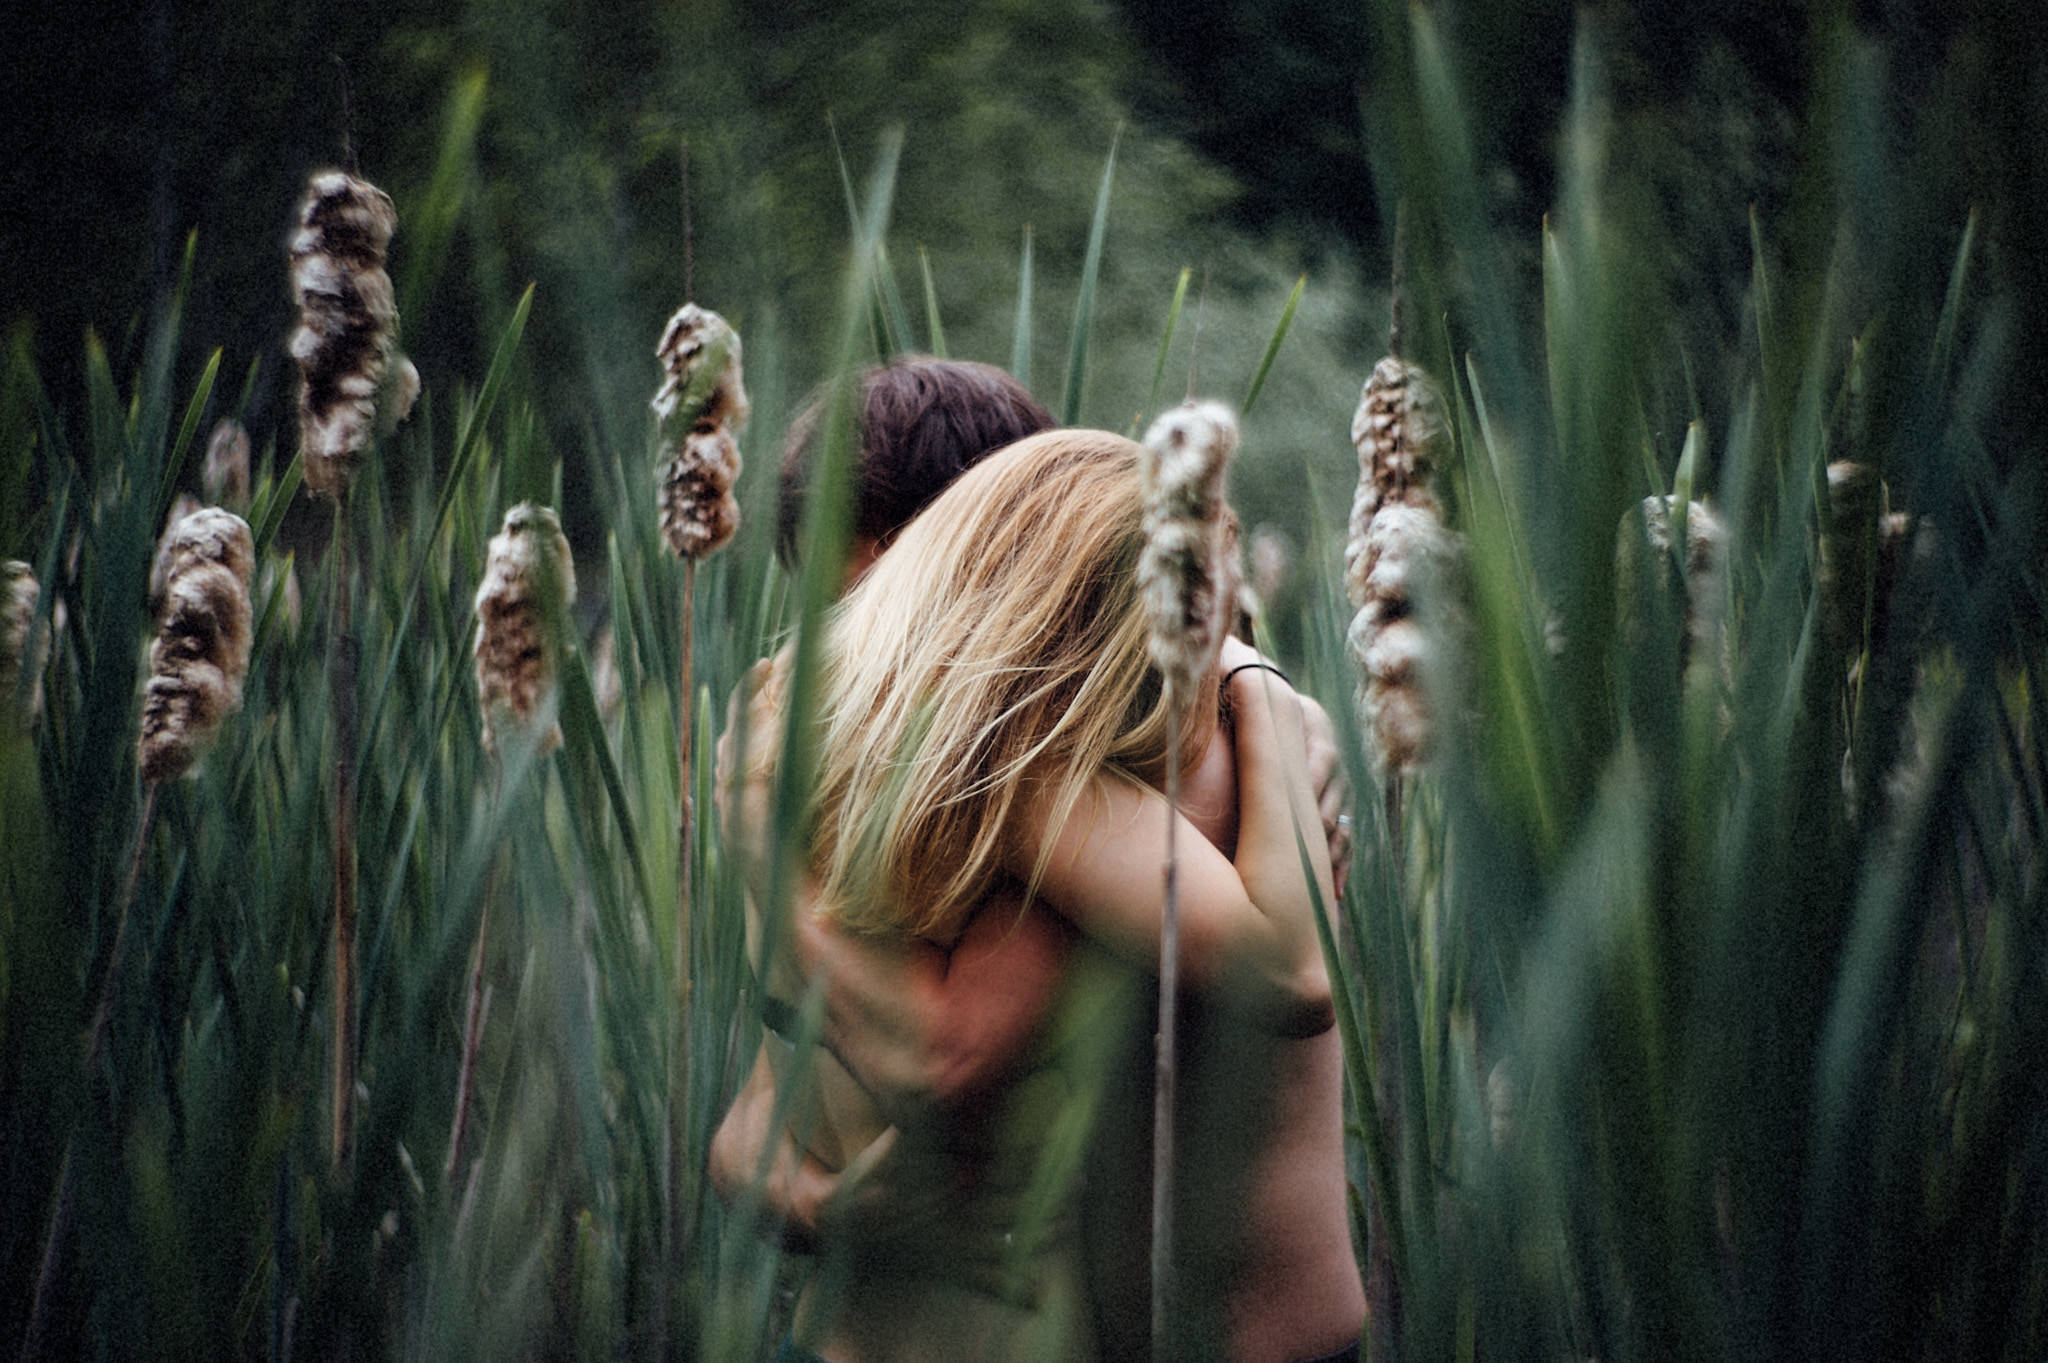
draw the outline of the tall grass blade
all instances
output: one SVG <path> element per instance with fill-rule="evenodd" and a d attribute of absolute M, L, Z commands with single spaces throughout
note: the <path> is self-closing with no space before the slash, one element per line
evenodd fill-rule
<path fill-rule="evenodd" d="M 885 240 L 877 240 L 873 247 L 874 264 L 873 270 L 881 321 L 887 348 L 882 357 L 910 353 L 913 349 L 913 333 L 907 308 L 896 279 L 894 268 L 889 257 Z"/>
<path fill-rule="evenodd" d="M 422 318 L 449 259 L 450 247 L 468 198 L 475 167 L 476 147 L 490 87 L 487 72 L 479 66 L 460 73 L 449 88 L 444 118 L 444 128 L 432 172 L 424 190 L 409 204 L 402 220 L 406 229 L 405 266 L 399 285 L 400 320 Z"/>
<path fill-rule="evenodd" d="M 936 288 L 927 250 L 919 246 L 919 259 L 930 344 L 930 353 L 941 359 L 949 359 L 949 352 L 940 314 Z"/>
<path fill-rule="evenodd" d="M 1068 368 L 1059 411 L 1061 425 L 1078 425 L 1086 373 L 1089 341 L 1095 306 L 1117 149 L 1122 134 L 1119 128 L 1104 164 L 1085 253 L 1069 350 Z"/>
<path fill-rule="evenodd" d="M 485 429 L 503 390 L 532 307 L 535 285 L 528 284 L 500 338 L 483 384 L 458 425 L 455 447 L 426 542 L 419 547 L 414 591 L 417 592 L 417 576 L 425 572 L 430 561 L 428 550 L 444 529 L 457 495 L 483 443 Z"/>
<path fill-rule="evenodd" d="M 1241 414 L 1248 415 L 1256 402 L 1281 345 L 1289 330 L 1305 290 L 1307 275 L 1298 278 L 1283 308 L 1280 318 L 1263 354 L 1241 407 Z"/>
<path fill-rule="evenodd" d="M 1173 338 L 1193 274 L 1192 267 L 1183 266 L 1178 276 L 1162 335 L 1149 390 L 1145 412 L 1134 419 L 1131 434 L 1134 439 L 1148 414 L 1158 414 L 1163 377 L 1168 362 Z"/>
<path fill-rule="evenodd" d="M 190 399 L 176 435 L 168 451 L 156 499 L 156 519 L 160 523 L 167 514 L 176 494 L 176 485 L 191 447 L 195 432 L 210 399 L 221 361 L 222 350 L 214 348 Z"/>
<path fill-rule="evenodd" d="M 1012 338 L 1010 373 L 1028 390 L 1031 386 L 1033 332 L 1032 313 L 1034 297 L 1033 262 L 1033 233 L 1031 225 L 1027 223 L 1024 228 L 1019 266 L 1017 302 Z"/>
<path fill-rule="evenodd" d="M 1980 212 L 1973 207 L 1968 217 L 1951 272 L 1928 361 L 1927 378 L 1938 387 L 1945 386 L 1950 379 L 1955 341 L 1969 278 L 1969 271 L 1980 222 Z"/>

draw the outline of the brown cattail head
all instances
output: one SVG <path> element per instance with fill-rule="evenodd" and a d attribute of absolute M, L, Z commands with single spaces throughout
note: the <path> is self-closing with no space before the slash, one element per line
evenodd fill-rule
<path fill-rule="evenodd" d="M 208 501 L 214 504 L 247 507 L 250 487 L 250 441 L 246 429 L 232 418 L 218 422 L 209 437 L 201 470 L 201 486 Z"/>
<path fill-rule="evenodd" d="M 732 492 L 742 464 L 735 436 L 747 420 L 749 408 L 742 380 L 740 340 L 720 314 L 686 303 L 668 322 L 656 351 L 665 376 L 651 404 L 659 419 L 662 460 L 658 470 L 660 527 L 668 549 L 677 557 L 691 562 L 711 554 L 728 542 L 737 529 L 740 511 Z"/>
<path fill-rule="evenodd" d="M 724 546 L 737 530 L 740 509 L 732 490 L 742 464 L 736 441 L 725 427 L 705 424 L 685 434 L 659 468 L 659 517 L 661 533 L 670 552 L 682 560 L 700 560 Z"/>
<path fill-rule="evenodd" d="M 10 560 L 0 563 L 0 728 L 18 721 L 25 727 L 33 721 L 41 709 L 41 650 L 32 634 L 41 589 L 28 563 Z"/>
<path fill-rule="evenodd" d="M 205 508 L 184 517 L 167 531 L 157 556 L 166 573 L 156 609 L 157 634 L 149 653 L 151 676 L 145 687 L 137 756 L 144 781 L 171 781 L 184 774 L 217 733 L 221 722 L 239 707 L 250 655 L 252 618 L 248 591 L 254 561 L 253 538 L 242 518 L 217 508 Z"/>
<path fill-rule="evenodd" d="M 502 726 L 527 729 L 537 724 L 555 680 L 556 638 L 575 595 L 574 569 L 569 546 L 554 510 L 526 501 L 508 510 L 500 533 L 490 541 L 486 571 L 475 601 L 479 624 L 475 653 L 485 750 L 496 756 Z M 562 741 L 559 727 L 552 724 L 539 738 L 540 752 L 552 751 Z"/>
<path fill-rule="evenodd" d="M 1430 486 L 1448 429 L 1439 395 L 1423 370 L 1390 354 L 1380 360 L 1364 385 L 1350 434 L 1358 452 L 1360 474 L 1351 515 L 1346 551 L 1347 587 L 1354 609 L 1364 606 L 1364 577 L 1359 565 L 1366 530 L 1376 512 L 1384 505 L 1403 504 L 1441 510 Z"/>
<path fill-rule="evenodd" d="M 396 226 L 395 206 L 382 190 L 336 169 L 312 176 L 289 248 L 294 295 L 300 309 L 300 323 L 289 348 L 302 373 L 300 420 L 305 482 L 313 491 L 338 501 L 344 495 L 370 441 L 379 396 L 391 364 L 398 319 L 391 282 L 385 270 L 385 253 Z"/>
<path fill-rule="evenodd" d="M 1351 429 L 1360 469 L 1345 548 L 1346 594 L 1356 610 L 1346 641 L 1360 673 L 1359 704 L 1373 738 L 1377 766 L 1389 777 L 1410 771 L 1426 761 L 1432 749 L 1432 701 L 1448 691 L 1440 672 L 1460 623 L 1455 575 L 1462 554 L 1459 542 L 1443 525 L 1441 507 L 1432 487 L 1449 431 L 1440 396 L 1424 371 L 1391 353 L 1380 360 L 1365 383 Z"/>
<path fill-rule="evenodd" d="M 1163 675 L 1186 695 L 1214 663 L 1235 610 L 1234 593 L 1225 601 L 1231 567 L 1224 560 L 1227 535 L 1223 488 L 1226 466 L 1238 444 L 1236 417 L 1219 402 L 1189 402 L 1158 417 L 1146 435 L 1143 465 L 1145 543 L 1137 571 L 1148 620 L 1150 656 Z"/>
<path fill-rule="evenodd" d="M 1431 700 L 1444 689 L 1438 674 L 1450 639 L 1458 635 L 1458 571 L 1461 561 L 1461 542 L 1445 528 L 1432 505 L 1401 502 L 1381 505 L 1354 544 L 1352 572 L 1361 604 L 1347 634 L 1347 642 L 1361 676 L 1359 704 L 1375 741 L 1377 762 L 1389 774 L 1409 771 L 1426 761 L 1432 750 Z"/>
<path fill-rule="evenodd" d="M 656 351 L 665 377 L 651 404 L 664 427 L 677 420 L 689 428 L 714 424 L 736 434 L 745 426 L 750 410 L 743 383 L 740 339 L 721 315 L 690 302 L 677 311 L 667 323 Z"/>

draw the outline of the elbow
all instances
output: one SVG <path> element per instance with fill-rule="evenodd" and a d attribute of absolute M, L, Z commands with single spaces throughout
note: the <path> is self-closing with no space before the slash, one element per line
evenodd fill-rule
<path fill-rule="evenodd" d="M 935 1107 L 956 1111 L 970 1106 L 999 1088 L 1014 1069 L 1006 1055 L 994 1054 L 965 1045 L 955 1045 L 941 1048 L 928 1067 L 921 1097 Z"/>
<path fill-rule="evenodd" d="M 1329 1030 L 1335 1023 L 1334 999 L 1329 973 L 1319 956 L 1295 972 L 1285 984 L 1275 1022 L 1275 1030 L 1286 1039 L 1302 1039 L 1319 1035 Z"/>

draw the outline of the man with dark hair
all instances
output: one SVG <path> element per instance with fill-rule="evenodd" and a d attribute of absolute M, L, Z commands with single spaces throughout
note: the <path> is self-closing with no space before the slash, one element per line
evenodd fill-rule
<path fill-rule="evenodd" d="M 980 458 L 1019 439 L 1055 427 L 1054 418 L 1021 383 L 1001 369 L 985 364 L 914 355 L 898 357 L 863 373 L 856 405 L 854 438 L 860 461 L 854 477 L 855 497 L 848 581 L 856 578 L 907 522 Z M 776 551 L 785 564 L 794 566 L 803 505 L 813 467 L 821 455 L 828 399 L 814 399 L 792 425 L 781 462 Z"/>
<path fill-rule="evenodd" d="M 1341 1128 L 1341 1068 L 1335 1033 L 1278 1043 L 1193 1000 L 1183 1006 L 1185 1070 L 1177 1119 L 1179 1252 L 1183 1310 L 1225 1340 L 1238 1363 L 1273 1363 L 1330 1356 L 1358 1338 L 1365 1302 L 1348 1233 Z M 889 1112 L 934 1108 L 969 1114 L 1024 1064 L 1071 973 L 1085 965 L 1099 980 L 1101 964 L 1060 916 L 1003 886 L 983 904 L 953 947 L 852 937 L 797 911 L 790 937 L 807 978 L 826 980 L 823 1041 Z M 912 356 L 866 371 L 855 408 L 855 508 L 847 581 L 855 580 L 913 516 L 984 455 L 1055 423 L 1015 378 L 989 366 Z M 1103 1358 L 1135 1356 L 1148 1348 L 1152 1016 L 1148 989 L 1127 989 L 1107 1024 L 1118 1028 L 1091 1153 L 1084 1222 Z M 764 1203 L 782 1218 L 785 1244 L 808 1250 L 838 1218 L 873 1217 L 897 1225 L 946 1215 L 943 1205 L 918 1205 L 880 1169 L 828 1171 L 774 1124 L 774 1076 L 759 1065 L 713 1139 L 710 1175 L 728 1195 L 750 1185 L 768 1155 Z M 821 446 L 826 399 L 819 398 L 793 424 L 782 461 L 777 552 L 793 564 L 804 495 Z M 1323 710 L 1304 696 L 1310 768 L 1340 881 L 1350 846 L 1332 727 Z M 1228 745 L 1215 745 L 1193 785 L 1230 792 L 1228 813 L 1197 821 L 1212 838 L 1235 839 L 1234 770 L 1208 771 Z"/>

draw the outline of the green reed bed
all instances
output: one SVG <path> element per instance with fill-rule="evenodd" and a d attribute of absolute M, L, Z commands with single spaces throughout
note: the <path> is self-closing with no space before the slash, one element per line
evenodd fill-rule
<path fill-rule="evenodd" d="M 1425 10 L 1382 4 L 1365 116 L 1396 249 L 1404 355 L 1433 376 L 1449 425 L 1436 492 L 1461 543 L 1426 763 L 1389 779 L 1357 708 L 1338 558 L 1346 486 L 1313 488 L 1300 579 L 1263 624 L 1342 733 L 1361 843 L 1327 928 L 1349 1079 L 1354 1225 L 1373 1304 L 1369 1350 L 1381 1358 L 2038 1358 L 2048 1347 L 2048 1132 L 2042 655 L 2048 450 L 2026 419 L 2029 218 L 2008 194 L 1973 205 L 1941 161 L 1966 93 L 1920 114 L 1887 102 L 1885 48 L 1822 20 L 1797 190 L 1781 205 L 1721 204 L 1711 227 L 1672 214 L 1651 131 L 1614 98 L 1599 28 L 1584 31 L 1548 219 L 1497 221 L 1455 51 Z M 336 753 L 332 559 L 289 510 L 302 479 L 293 431 L 256 431 L 254 641 L 243 706 L 191 776 L 163 785 L 137 866 L 126 948 L 114 952 L 141 803 L 133 754 L 151 557 L 164 516 L 215 419 L 247 414 L 210 361 L 181 363 L 176 296 L 129 338 L 87 341 L 78 403 L 60 407 L 16 337 L 0 385 L 0 551 L 37 577 L 41 710 L 0 723 L 0 1348 L 19 1350 L 49 1256 L 41 1357 L 765 1357 L 804 1262 L 778 1252 L 748 1198 L 728 1210 L 700 1177 L 710 1137 L 756 1046 L 737 874 L 713 817 L 712 758 L 728 695 L 748 664 L 818 620 L 838 583 L 850 422 L 837 404 L 794 577 L 769 555 L 774 450 L 799 386 L 763 300 L 714 300 L 745 332 L 754 399 L 740 538 L 696 567 L 690 667 L 654 500 L 657 430 L 641 399 L 604 408 L 571 460 L 553 446 L 524 341 L 533 290 L 493 300 L 491 359 L 480 376 L 432 376 L 411 420 L 376 442 L 343 516 L 355 567 L 354 752 Z M 1327 413 L 1254 398 L 1287 380 L 1288 330 L 1316 283 L 1234 338 L 1168 269 L 1151 307 L 1164 336 L 1112 354 L 1092 341 L 1119 208 L 1116 152 L 1104 162 L 1075 297 L 1046 297 L 1048 243 L 1019 232 L 1013 366 L 1029 366 L 1035 324 L 1068 317 L 1061 410 L 1122 429 L 1089 395 L 1180 387 L 1246 395 L 1240 497 L 1269 503 L 1320 477 L 1260 459 L 1260 435 L 1316 422 L 1340 452 L 1354 393 L 1328 393 Z M 578 545 L 580 602 L 558 627 L 560 749 L 481 747 L 471 604 L 502 512 L 528 498 L 561 509 Z M 844 174 L 853 235 L 828 372 L 948 341 L 942 257 L 914 242 L 921 320 L 905 306 L 887 240 L 896 150 L 860 186 Z M 462 215 L 487 86 L 467 77 L 392 251 L 409 326 L 430 315 Z M 355 772 L 357 1078 L 351 1162 L 332 1163 L 334 773 L 345 756 Z M 1749 242 L 1735 323 L 1689 294 L 1671 263 L 1710 232 Z M 776 812 L 781 895 L 794 862 L 805 755 L 791 752 Z M 694 824 L 678 850 L 678 714 L 690 714 Z M 449 1161 L 473 997 L 477 1021 L 465 1158 Z M 1670 550 L 1640 538 L 1641 499 L 1670 494 Z M 1684 552 L 1697 514 L 1721 526 L 1712 566 Z M 86 1040 L 103 979 L 112 1004 L 90 1070 Z M 679 919 L 679 854 L 690 857 L 691 913 Z M 815 684 L 800 644 L 796 709 Z"/>

